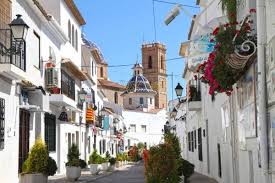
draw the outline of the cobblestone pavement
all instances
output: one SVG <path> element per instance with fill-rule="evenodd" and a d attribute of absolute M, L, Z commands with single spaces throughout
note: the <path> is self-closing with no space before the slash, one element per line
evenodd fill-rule
<path fill-rule="evenodd" d="M 93 183 L 145 183 L 144 170 L 144 168 L 143 163 L 138 163 L 137 165 L 133 166 L 126 167 L 125 169 L 117 171 L 107 176 L 91 181 L 88 182 Z"/>

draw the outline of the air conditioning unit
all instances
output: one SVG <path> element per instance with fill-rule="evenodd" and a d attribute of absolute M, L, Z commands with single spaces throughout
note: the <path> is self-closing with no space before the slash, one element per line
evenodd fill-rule
<path fill-rule="evenodd" d="M 56 69 L 54 68 L 46 68 L 45 77 L 45 82 L 46 88 L 49 88 L 58 87 L 58 73 Z"/>

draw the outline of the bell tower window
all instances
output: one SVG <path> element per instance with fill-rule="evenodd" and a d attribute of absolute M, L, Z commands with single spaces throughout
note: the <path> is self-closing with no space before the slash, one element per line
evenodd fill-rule
<path fill-rule="evenodd" d="M 160 68 L 163 69 L 164 69 L 164 59 L 162 54 L 160 62 Z"/>
<path fill-rule="evenodd" d="M 152 56 L 149 56 L 148 61 L 148 69 L 152 69 Z"/>

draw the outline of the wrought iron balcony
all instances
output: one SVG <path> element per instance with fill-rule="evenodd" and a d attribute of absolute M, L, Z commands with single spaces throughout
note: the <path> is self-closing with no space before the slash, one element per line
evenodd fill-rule
<path fill-rule="evenodd" d="M 16 40 L 12 38 L 12 34 L 10 29 L 0 29 L 0 64 L 11 64 L 15 66 L 24 71 L 26 71 L 26 57 L 25 52 L 26 54 L 26 48 L 25 41 L 21 40 Z M 10 49 L 5 49 L 8 48 Z"/>

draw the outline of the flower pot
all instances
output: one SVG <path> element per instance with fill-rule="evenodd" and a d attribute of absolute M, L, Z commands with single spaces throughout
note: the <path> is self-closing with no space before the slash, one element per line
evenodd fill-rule
<path fill-rule="evenodd" d="M 116 161 L 115 166 L 117 168 L 119 168 L 119 161 Z"/>
<path fill-rule="evenodd" d="M 47 183 L 48 181 L 48 176 L 45 175 L 41 173 L 36 173 L 38 174 L 22 174 L 20 177 L 20 181 L 18 182 L 23 183 Z"/>
<path fill-rule="evenodd" d="M 90 173 L 94 175 L 99 173 L 99 172 L 101 168 L 101 164 L 90 164 Z"/>
<path fill-rule="evenodd" d="M 52 94 L 60 94 L 60 88 L 56 87 L 52 88 Z"/>
<path fill-rule="evenodd" d="M 106 162 L 101 164 L 102 170 L 103 171 L 107 171 L 109 166 L 109 164 L 110 163 Z"/>
<path fill-rule="evenodd" d="M 114 171 L 116 167 L 115 165 L 110 165 L 109 168 L 110 171 Z"/>
<path fill-rule="evenodd" d="M 76 167 L 70 166 L 72 167 L 68 166 L 66 168 L 66 176 L 69 181 L 76 181 L 81 175 L 81 167 Z"/>

